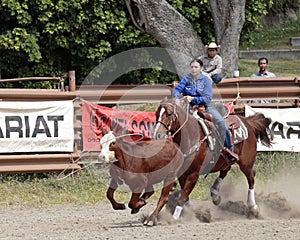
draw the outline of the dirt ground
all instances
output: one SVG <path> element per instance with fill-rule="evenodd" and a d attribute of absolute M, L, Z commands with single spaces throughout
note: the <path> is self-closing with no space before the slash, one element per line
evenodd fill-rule
<path fill-rule="evenodd" d="M 12 240 L 17 239 L 31 240 L 36 239 L 47 239 L 56 240 L 66 239 L 70 240 L 85 239 L 117 240 L 132 239 L 154 240 L 158 239 L 187 240 L 194 239 L 219 240 L 245 239 L 254 240 L 260 239 L 269 240 L 279 239 L 300 240 L 300 191 L 299 184 L 300 180 L 299 176 L 291 176 L 287 174 L 267 185 L 257 184 L 256 199 L 260 209 L 260 214 L 258 218 L 248 217 L 245 204 L 247 189 L 246 183 L 239 186 L 232 186 L 230 182 L 224 182 L 222 189 L 223 198 L 220 206 L 216 207 L 209 201 L 199 201 L 193 200 L 193 207 L 185 207 L 181 218 L 177 221 L 173 220 L 170 214 L 165 207 L 159 216 L 158 225 L 151 227 L 144 227 L 141 220 L 154 209 L 155 202 L 151 201 L 135 215 L 131 215 L 129 209 L 122 211 L 114 211 L 107 202 L 89 206 L 61 205 L 42 208 L 29 208 L 23 209 L 4 206 L 0 206 L 0 239 Z"/>

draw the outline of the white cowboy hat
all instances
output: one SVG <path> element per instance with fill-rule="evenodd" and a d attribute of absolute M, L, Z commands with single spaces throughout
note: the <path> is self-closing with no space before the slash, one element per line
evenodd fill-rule
<path fill-rule="evenodd" d="M 220 49 L 220 45 L 217 45 L 217 44 L 213 42 L 208 45 L 205 45 L 205 51 L 206 53 L 208 49 L 216 49 L 218 53 Z"/>

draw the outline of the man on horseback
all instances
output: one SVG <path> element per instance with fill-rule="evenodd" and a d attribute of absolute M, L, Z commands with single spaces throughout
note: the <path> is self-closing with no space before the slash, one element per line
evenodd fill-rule
<path fill-rule="evenodd" d="M 233 152 L 232 136 L 228 128 L 224 119 L 214 106 L 212 102 L 212 82 L 210 78 L 202 72 L 203 68 L 203 62 L 199 59 L 194 59 L 190 64 L 191 72 L 183 77 L 173 92 L 173 96 L 177 99 L 177 104 L 181 93 L 189 103 L 191 107 L 196 106 L 204 106 L 207 112 L 213 115 L 214 121 L 218 129 L 222 143 L 222 145 L 224 141 L 224 146 L 223 152 L 226 157 L 229 164 L 233 164 L 235 162 L 239 160 L 238 155 Z"/>

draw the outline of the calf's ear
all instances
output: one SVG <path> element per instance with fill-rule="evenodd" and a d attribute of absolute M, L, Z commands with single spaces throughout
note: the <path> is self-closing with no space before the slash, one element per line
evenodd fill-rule
<path fill-rule="evenodd" d="M 106 135 L 108 133 L 107 129 L 103 128 L 102 131 L 102 136 Z"/>
<path fill-rule="evenodd" d="M 115 151 L 117 149 L 117 145 L 115 141 L 113 142 L 111 142 L 109 146 L 109 150 L 111 151 Z"/>

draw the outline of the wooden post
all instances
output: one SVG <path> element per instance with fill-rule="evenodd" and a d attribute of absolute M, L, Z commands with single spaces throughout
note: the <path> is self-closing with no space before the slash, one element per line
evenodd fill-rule
<path fill-rule="evenodd" d="M 69 91 L 76 91 L 76 84 L 75 75 L 75 71 L 73 70 L 68 72 L 69 80 Z"/>

